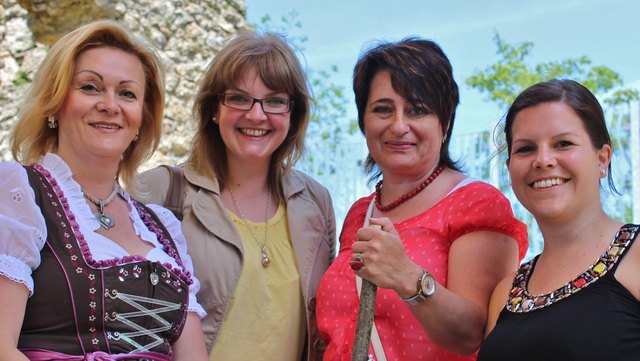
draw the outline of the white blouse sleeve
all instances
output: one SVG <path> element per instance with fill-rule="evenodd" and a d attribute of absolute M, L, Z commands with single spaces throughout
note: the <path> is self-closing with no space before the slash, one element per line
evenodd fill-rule
<path fill-rule="evenodd" d="M 193 263 L 187 251 L 187 242 L 181 230 L 181 222 L 176 218 L 172 212 L 165 208 L 154 204 L 146 205 L 154 211 L 170 234 L 176 246 L 178 252 L 186 271 L 190 272 L 193 283 L 189 287 L 189 302 L 188 311 L 197 313 L 203 319 L 207 314 L 203 307 L 199 303 L 196 298 L 196 295 L 200 288 L 200 284 L 194 273 Z"/>
<path fill-rule="evenodd" d="M 34 284 L 31 274 L 40 264 L 40 252 L 44 245 L 47 235 L 46 222 L 35 200 L 35 194 L 29 183 L 26 171 L 21 164 L 10 162 L 2 162 L 0 166 L 0 275 L 25 285 L 32 295 L 34 291 Z"/>

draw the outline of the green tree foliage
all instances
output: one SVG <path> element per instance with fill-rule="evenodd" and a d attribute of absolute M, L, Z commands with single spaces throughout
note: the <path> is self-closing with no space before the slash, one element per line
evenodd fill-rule
<path fill-rule="evenodd" d="M 533 42 L 524 42 L 514 45 L 506 43 L 496 31 L 494 41 L 497 47 L 498 61 L 466 79 L 466 84 L 486 94 L 488 100 L 504 108 L 508 107 L 519 93 L 528 87 L 538 82 L 554 78 L 569 78 L 579 82 L 588 88 L 596 95 L 602 95 L 623 84 L 621 76 L 616 72 L 605 66 L 594 66 L 589 58 L 585 56 L 541 63 L 533 65 L 526 62 L 534 46 Z M 621 104 L 638 98 L 638 91 L 629 89 L 618 89 L 609 94 L 604 101 L 608 104 Z"/>
<path fill-rule="evenodd" d="M 332 77 L 339 72 L 337 66 L 333 65 L 326 69 L 317 70 L 306 67 L 306 73 L 311 87 L 314 100 L 313 111 L 307 134 L 307 147 L 313 149 L 322 149 L 324 153 L 322 162 L 331 161 L 329 154 L 336 151 L 347 135 L 355 133 L 358 128 L 356 119 L 348 119 L 347 108 L 351 101 L 347 98 L 344 87 L 333 82 Z M 304 67 L 306 64 L 304 55 L 305 45 L 308 40 L 306 36 L 300 34 L 303 25 L 298 19 L 298 13 L 293 10 L 276 21 L 269 15 L 264 15 L 256 26 L 257 30 L 279 33 L 285 35 L 288 41 L 297 52 Z M 307 166 L 313 169 L 306 169 L 314 173 L 335 173 L 336 167 L 330 164 L 318 164 L 322 161 L 313 157 L 315 152 L 309 152 L 306 157 Z"/>

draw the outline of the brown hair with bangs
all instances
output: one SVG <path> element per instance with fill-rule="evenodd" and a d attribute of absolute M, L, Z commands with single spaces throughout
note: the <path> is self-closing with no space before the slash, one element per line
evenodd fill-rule
<path fill-rule="evenodd" d="M 245 31 L 230 40 L 209 64 L 202 79 L 194 101 L 193 112 L 198 124 L 189 161 L 192 167 L 200 174 L 217 178 L 221 188 L 224 188 L 228 170 L 227 151 L 218 126 L 212 119 L 218 114 L 222 94 L 229 89 L 235 88 L 238 80 L 248 68 L 255 68 L 266 86 L 273 91 L 288 93 L 292 102 L 291 106 L 290 129 L 284 141 L 271 156 L 268 184 L 272 192 L 282 198 L 280 183 L 282 178 L 304 154 L 304 140 L 310 116 L 310 93 L 304 71 L 294 52 L 288 44 L 283 36 L 271 33 L 260 34 L 254 31 Z"/>

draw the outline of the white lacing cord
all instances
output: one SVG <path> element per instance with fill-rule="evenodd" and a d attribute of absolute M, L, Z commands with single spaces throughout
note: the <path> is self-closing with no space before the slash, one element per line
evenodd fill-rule
<path fill-rule="evenodd" d="M 164 339 L 157 334 L 170 329 L 172 325 L 158 314 L 180 309 L 182 305 L 162 300 L 118 292 L 111 293 L 107 290 L 105 295 L 112 299 L 119 299 L 140 311 L 115 314 L 115 320 L 119 321 L 127 325 L 136 331 L 121 333 L 117 335 L 110 335 L 110 337 L 122 340 L 137 348 L 134 352 L 148 351 L 157 346 L 164 343 Z M 133 317 L 148 316 L 153 318 L 159 322 L 162 326 L 152 329 L 147 329 L 130 320 Z M 147 345 L 141 345 L 132 338 L 141 336 L 148 336 L 155 340 Z M 164 306 L 154 309 L 149 309 L 138 302 Z"/>

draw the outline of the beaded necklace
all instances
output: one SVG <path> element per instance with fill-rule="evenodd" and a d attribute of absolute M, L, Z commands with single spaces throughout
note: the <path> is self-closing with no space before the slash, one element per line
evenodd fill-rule
<path fill-rule="evenodd" d="M 545 294 L 535 295 L 530 294 L 527 287 L 532 273 L 539 256 L 521 265 L 513 282 L 506 308 L 511 312 L 516 313 L 524 313 L 536 310 L 550 305 L 568 297 L 578 292 L 606 275 L 608 271 L 614 267 L 618 260 L 633 240 L 640 229 L 637 225 L 628 224 L 621 227 L 611 242 L 607 250 L 601 254 L 597 260 L 584 272 L 573 280 L 556 290 Z"/>
<path fill-rule="evenodd" d="M 383 212 L 389 211 L 395 209 L 403 203 L 414 197 L 432 183 L 445 168 L 445 164 L 441 164 L 440 166 L 436 168 L 432 174 L 424 181 L 411 191 L 402 195 L 397 199 L 391 203 L 387 205 L 382 205 L 381 200 L 381 192 L 383 181 L 384 180 L 380 180 L 376 185 L 375 196 L 375 204 L 377 209 Z"/>

